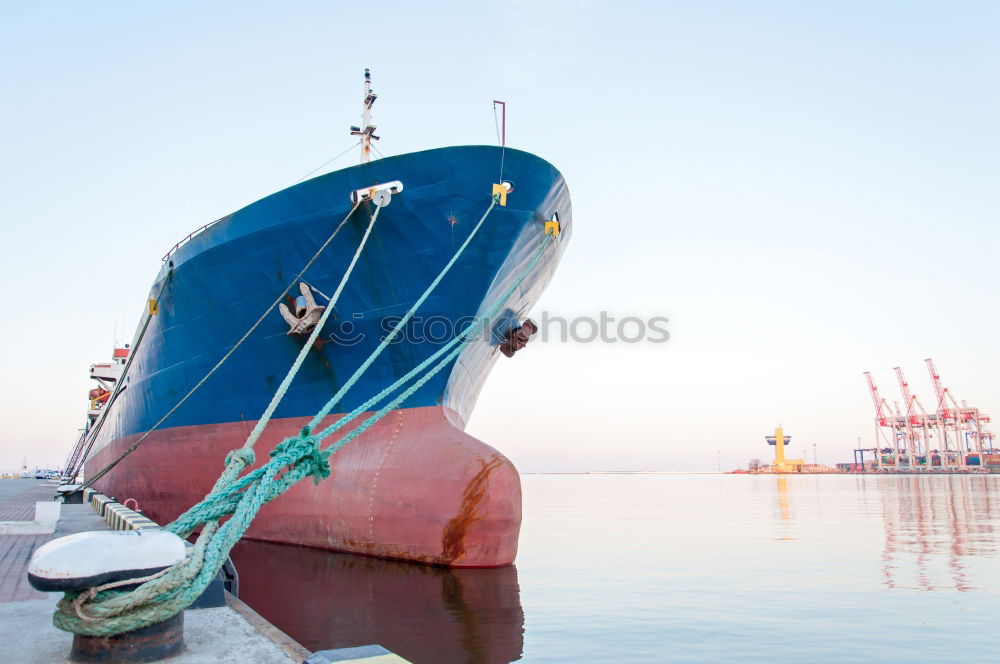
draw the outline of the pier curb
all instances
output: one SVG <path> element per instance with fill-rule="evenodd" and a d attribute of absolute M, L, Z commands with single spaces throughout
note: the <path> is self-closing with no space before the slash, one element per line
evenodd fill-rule
<path fill-rule="evenodd" d="M 296 662 L 304 662 L 312 655 L 312 651 L 307 649 L 295 640 L 259 614 L 247 604 L 230 593 L 226 591 L 225 598 L 227 606 L 241 616 L 253 627 L 266 638 L 279 647 Z"/>
<path fill-rule="evenodd" d="M 140 513 L 127 507 L 104 495 L 88 487 L 84 492 L 84 501 L 89 503 L 93 508 L 109 525 L 113 530 L 136 530 L 154 528 L 160 528 L 160 526 Z"/>

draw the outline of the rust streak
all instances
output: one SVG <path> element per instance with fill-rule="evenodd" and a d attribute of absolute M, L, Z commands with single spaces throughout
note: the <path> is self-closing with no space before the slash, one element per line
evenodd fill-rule
<path fill-rule="evenodd" d="M 465 554 L 465 537 L 470 527 L 482 519 L 478 514 L 478 507 L 486 493 L 490 472 L 502 464 L 502 459 L 495 453 L 489 460 L 480 460 L 482 467 L 470 481 L 463 494 L 462 505 L 457 515 L 448 522 L 442 534 L 442 558 L 449 563 Z"/>

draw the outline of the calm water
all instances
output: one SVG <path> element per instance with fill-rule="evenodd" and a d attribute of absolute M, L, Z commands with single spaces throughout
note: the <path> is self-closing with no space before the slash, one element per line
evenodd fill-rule
<path fill-rule="evenodd" d="M 524 522 L 516 567 L 494 570 L 443 570 L 278 545 L 245 542 L 233 555 L 241 576 L 240 596 L 278 626 L 312 649 L 379 643 L 418 664 L 540 662 L 1000 662 L 1000 477 L 624 475 L 527 475 L 523 477 Z"/>

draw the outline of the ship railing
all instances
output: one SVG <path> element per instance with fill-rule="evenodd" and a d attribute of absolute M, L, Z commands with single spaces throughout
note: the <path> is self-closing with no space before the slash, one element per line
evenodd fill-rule
<path fill-rule="evenodd" d="M 162 257 L 162 261 L 167 261 L 180 247 L 188 242 L 195 236 L 218 222 L 220 220 L 216 220 L 206 224 L 190 233 L 179 241 Z"/>
<path fill-rule="evenodd" d="M 110 391 L 90 400 L 90 410 L 97 410 L 103 407 L 105 403 L 110 398 L 111 393 Z"/>

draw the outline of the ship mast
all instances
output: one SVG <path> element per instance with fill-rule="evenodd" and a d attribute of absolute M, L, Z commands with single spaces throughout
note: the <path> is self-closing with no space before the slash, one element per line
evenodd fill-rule
<path fill-rule="evenodd" d="M 366 68 L 364 74 L 364 91 L 362 121 L 362 127 L 351 126 L 351 135 L 361 136 L 361 153 L 360 164 L 370 163 L 371 158 L 371 140 L 379 140 L 379 136 L 374 135 L 375 126 L 371 124 L 371 109 L 378 96 L 371 90 L 371 77 L 369 69 Z"/>

